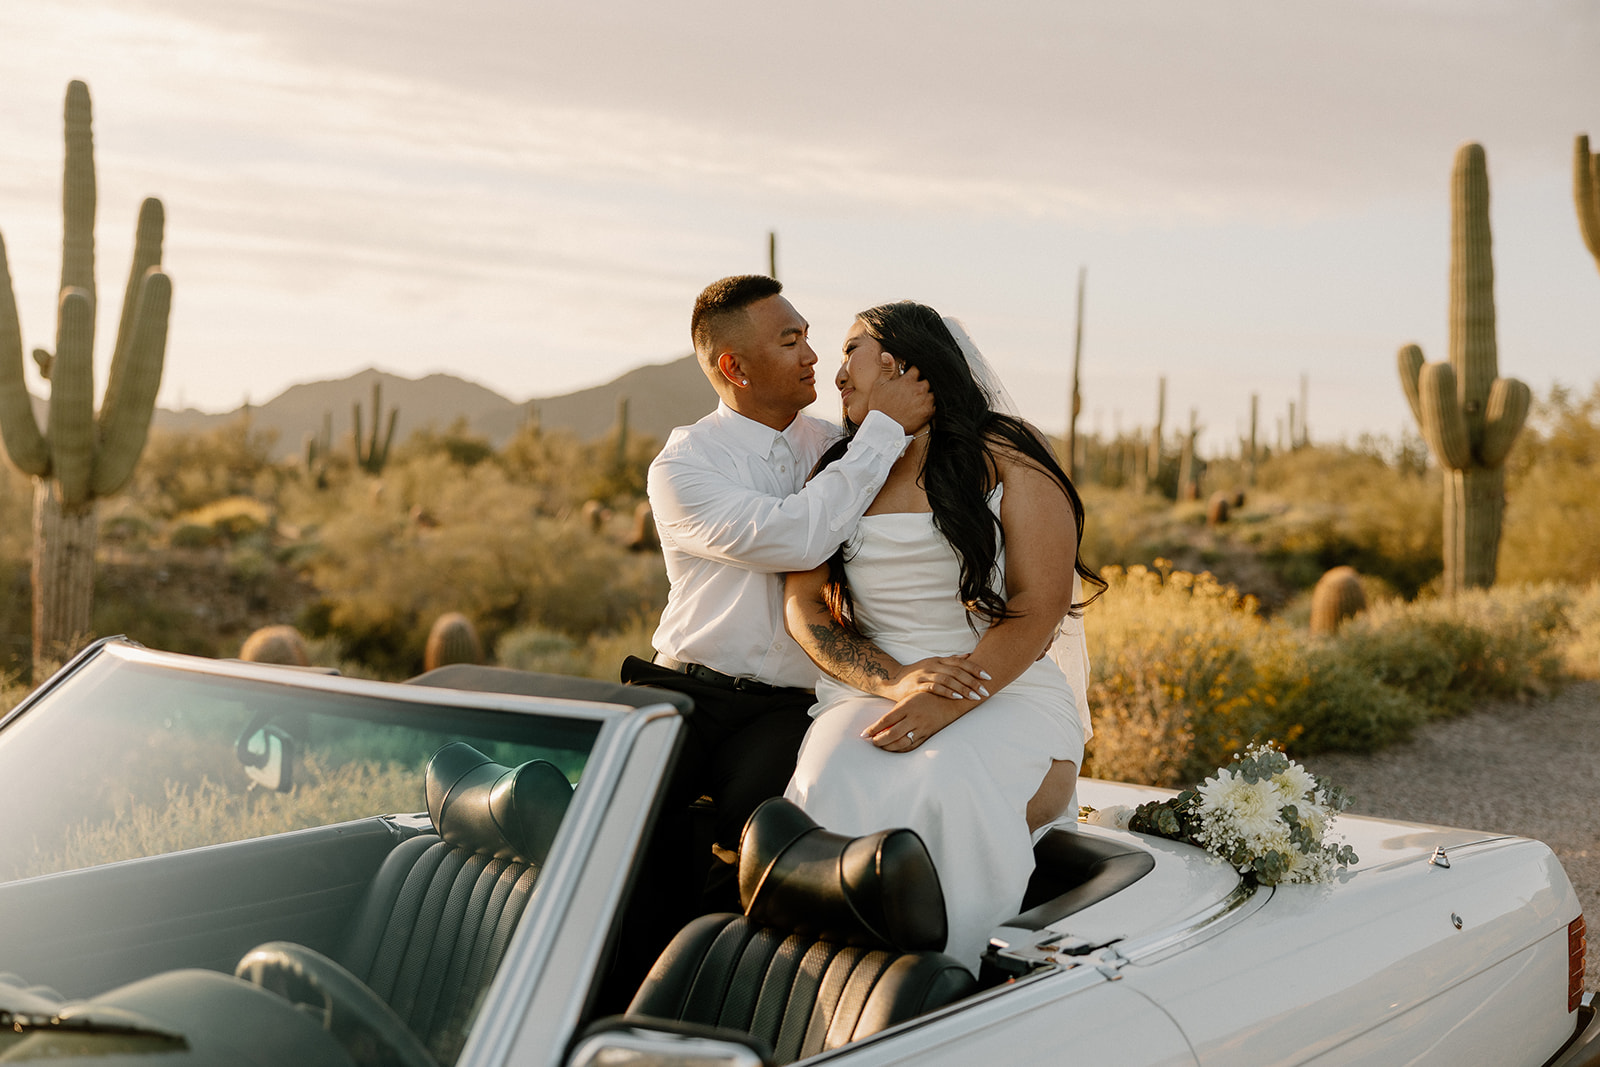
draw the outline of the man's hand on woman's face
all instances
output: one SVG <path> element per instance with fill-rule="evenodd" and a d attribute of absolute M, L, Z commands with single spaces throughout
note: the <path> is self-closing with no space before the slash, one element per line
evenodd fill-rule
<path fill-rule="evenodd" d="M 915 367 L 907 367 L 905 371 L 877 385 L 872 391 L 867 409 L 881 411 L 898 423 L 908 434 L 926 424 L 933 417 L 935 406 L 932 394 Z M 884 352 L 884 358 L 891 358 Z"/>

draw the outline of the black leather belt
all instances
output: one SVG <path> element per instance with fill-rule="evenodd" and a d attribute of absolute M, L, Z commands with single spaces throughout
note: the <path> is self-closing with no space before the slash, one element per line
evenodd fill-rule
<path fill-rule="evenodd" d="M 755 680 L 731 676 L 700 664 L 682 662 L 658 651 L 652 660 L 655 664 L 718 687 L 735 691 L 750 692 L 775 692 L 788 688 L 773 685 Z"/>

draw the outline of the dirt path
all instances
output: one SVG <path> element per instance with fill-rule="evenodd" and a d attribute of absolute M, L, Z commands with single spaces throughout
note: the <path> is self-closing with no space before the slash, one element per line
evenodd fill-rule
<path fill-rule="evenodd" d="M 1306 758 L 1308 768 L 1341 784 L 1354 796 L 1351 812 L 1514 834 L 1543 840 L 1555 851 L 1578 892 L 1586 918 L 1600 930 L 1600 681 L 1570 685 L 1555 697 L 1532 705 L 1492 704 L 1462 718 L 1426 725 L 1411 742 L 1370 756 L 1326 755 Z M 1591 935 L 1587 979 L 1589 989 L 1600 989 L 1600 936 Z"/>

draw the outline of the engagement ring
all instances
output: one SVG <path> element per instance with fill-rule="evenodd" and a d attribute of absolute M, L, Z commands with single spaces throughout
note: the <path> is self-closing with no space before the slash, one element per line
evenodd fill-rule
<path fill-rule="evenodd" d="M 908 741 L 914 740 L 914 731 L 908 731 L 906 736 Z"/>

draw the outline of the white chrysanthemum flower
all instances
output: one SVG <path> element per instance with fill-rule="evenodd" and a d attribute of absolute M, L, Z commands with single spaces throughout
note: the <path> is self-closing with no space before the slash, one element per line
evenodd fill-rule
<path fill-rule="evenodd" d="M 1316 779 L 1300 764 L 1291 762 L 1287 768 L 1274 776 L 1274 781 L 1287 797 L 1292 798 L 1291 802 L 1298 804 L 1305 804 L 1317 791 Z"/>
<path fill-rule="evenodd" d="M 1215 778 L 1209 779 L 1199 788 L 1201 816 L 1214 831 L 1228 833 L 1247 842 L 1272 833 L 1276 827 L 1281 827 L 1280 810 L 1285 800 L 1277 786 L 1266 780 L 1250 781 L 1225 769 Z"/>

